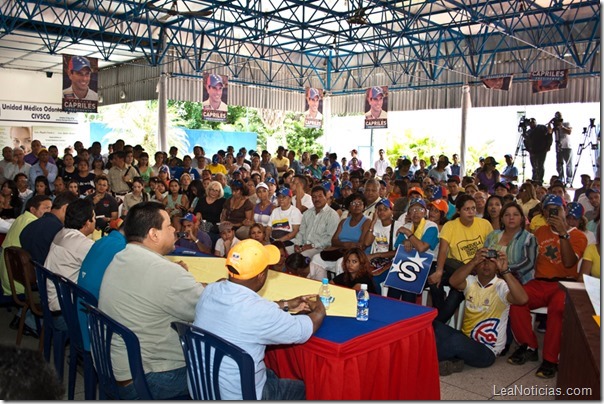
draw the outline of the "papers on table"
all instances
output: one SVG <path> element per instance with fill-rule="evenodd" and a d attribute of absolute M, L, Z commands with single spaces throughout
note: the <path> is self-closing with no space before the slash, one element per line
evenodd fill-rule
<path fill-rule="evenodd" d="M 595 312 L 597 316 L 600 316 L 600 279 L 587 275 L 583 275 L 584 285 L 585 283 L 585 288 L 589 297 Z"/>
<path fill-rule="evenodd" d="M 257 293 L 268 300 L 275 301 L 283 299 L 288 299 L 302 295 L 313 294 L 318 294 L 321 283 L 317 281 L 286 274 L 275 271 L 269 270 L 268 278 L 264 287 Z M 167 256 L 165 257 L 174 262 L 182 261 L 187 264 L 189 271 L 198 282 L 209 283 L 215 282 L 222 278 L 227 278 L 228 274 L 225 265 L 226 260 L 222 258 L 179 256 Z M 334 300 L 327 312 L 328 315 L 348 317 L 356 317 L 356 295 L 354 290 L 333 285 L 329 285 Z"/>

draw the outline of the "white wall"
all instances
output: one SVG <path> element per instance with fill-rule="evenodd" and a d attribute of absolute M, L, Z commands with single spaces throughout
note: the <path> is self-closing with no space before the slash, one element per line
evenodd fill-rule
<path fill-rule="evenodd" d="M 55 73 L 52 78 L 47 78 L 45 72 L 34 72 L 22 70 L 4 69 L 0 69 L 0 100 L 5 101 L 34 102 L 54 104 L 61 104 L 61 93 L 62 79 L 61 75 Z"/>

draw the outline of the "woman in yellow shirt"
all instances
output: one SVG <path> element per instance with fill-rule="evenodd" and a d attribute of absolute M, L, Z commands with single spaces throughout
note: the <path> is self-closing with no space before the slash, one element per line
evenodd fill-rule
<path fill-rule="evenodd" d="M 596 244 L 591 244 L 587 246 L 583 255 L 583 260 L 580 269 L 580 273 L 590 275 L 597 278 L 600 278 L 600 228 L 598 227 L 596 234 Z"/>

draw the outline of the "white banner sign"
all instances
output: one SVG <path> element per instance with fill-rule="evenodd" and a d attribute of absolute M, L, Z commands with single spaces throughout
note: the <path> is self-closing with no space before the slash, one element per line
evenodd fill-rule
<path fill-rule="evenodd" d="M 63 112 L 60 104 L 25 103 L 0 101 L 0 122 L 30 123 L 31 124 L 47 123 L 58 124 L 70 124 L 77 125 L 82 116 L 81 113 Z"/>

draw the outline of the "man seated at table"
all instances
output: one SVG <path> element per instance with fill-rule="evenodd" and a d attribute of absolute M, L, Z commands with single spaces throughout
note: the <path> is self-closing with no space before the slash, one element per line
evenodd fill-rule
<path fill-rule="evenodd" d="M 268 274 L 268 266 L 277 263 L 280 255 L 278 249 L 272 245 L 263 245 L 252 239 L 247 239 L 240 242 L 231 249 L 227 257 L 226 264 L 229 274 L 228 280 L 217 282 L 207 286 L 197 304 L 194 325 L 213 333 L 240 347 L 252 356 L 255 366 L 256 399 L 271 400 L 299 400 L 305 398 L 305 387 L 302 381 L 296 380 L 278 379 L 272 370 L 266 368 L 264 361 L 265 349 L 267 345 L 304 343 L 319 329 L 326 314 L 324 306 L 316 296 L 301 296 L 288 300 L 282 300 L 277 303 L 263 299 L 257 293 L 265 284 Z M 233 400 L 242 398 L 238 367 L 231 359 L 225 358 L 220 370 L 220 391 L 222 400 Z M 294 316 L 289 314 L 288 310 L 307 313 Z"/>
<path fill-rule="evenodd" d="M 195 306 L 204 288 L 186 269 L 186 265 L 171 262 L 162 256 L 174 251 L 175 230 L 165 209 L 158 203 L 150 201 L 136 204 L 128 211 L 123 228 L 127 243 L 126 248 L 116 255 L 106 270 L 101 285 L 99 297 L 99 309 L 134 332 L 139 339 L 144 372 L 152 397 L 159 400 L 188 396 L 186 365 L 178 336 L 171 328 L 171 321 L 191 322 L 194 318 Z M 114 339 L 112 346 L 113 371 L 118 382 L 120 399 L 137 399 L 137 394 L 133 385 L 124 344 Z"/>
<path fill-rule="evenodd" d="M 450 285 L 464 293 L 466 302 L 462 330 L 458 331 L 439 321 L 433 321 L 439 364 L 439 370 L 441 377 L 463 370 L 464 362 L 471 366 L 481 368 L 491 366 L 505 346 L 508 317 L 511 304 L 523 305 L 528 301 L 528 297 L 522 286 L 510 271 L 505 252 L 497 252 L 497 258 L 487 258 L 488 249 L 482 248 L 476 254 L 473 259 L 461 267 L 452 274 L 449 281 Z M 477 275 L 470 275 L 474 270 Z"/>
<path fill-rule="evenodd" d="M 180 218 L 181 228 L 181 234 L 175 244 L 178 247 L 207 254 L 211 254 L 212 245 L 212 241 L 208 233 L 200 229 L 198 225 L 196 216 L 191 213 L 187 213 L 184 217 Z"/>

